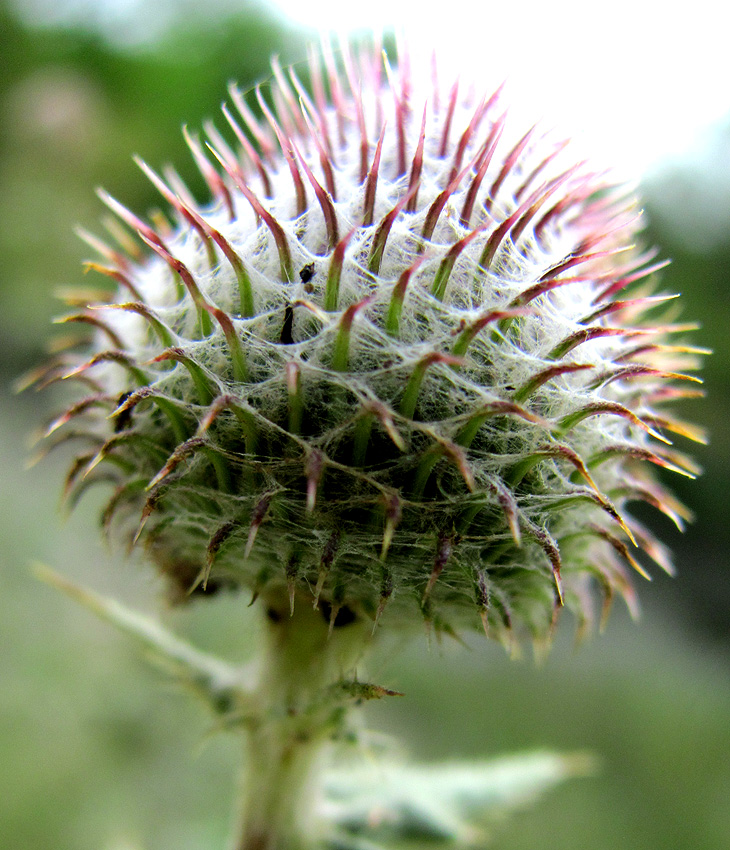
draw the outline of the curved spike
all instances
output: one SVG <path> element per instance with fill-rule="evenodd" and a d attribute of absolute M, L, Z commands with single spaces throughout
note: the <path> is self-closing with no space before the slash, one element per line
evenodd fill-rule
<path fill-rule="evenodd" d="M 557 144 L 551 152 L 545 156 L 531 172 L 527 176 L 521 185 L 515 192 L 515 200 L 519 202 L 530 186 L 555 158 L 561 154 L 569 144 L 569 140 L 565 139 Z M 582 171 L 588 162 L 582 160 L 570 171 Z"/>
<path fill-rule="evenodd" d="M 328 236 L 328 250 L 331 251 L 335 248 L 338 238 L 338 228 L 336 212 L 331 198 L 316 179 L 293 139 L 291 143 L 299 159 L 306 175 L 314 190 L 324 218 Z"/>
<path fill-rule="evenodd" d="M 504 85 L 504 82 L 488 99 L 485 95 L 475 110 L 469 123 L 462 134 L 454 155 L 451 173 L 449 179 L 452 179 L 459 171 L 464 154 L 474 134 L 478 129 L 484 117 L 497 100 Z"/>
<path fill-rule="evenodd" d="M 422 253 L 402 272 L 393 290 L 389 305 L 388 313 L 385 326 L 386 331 L 389 335 L 397 338 L 399 336 L 400 324 L 407 286 L 412 276 L 426 258 Z"/>
<path fill-rule="evenodd" d="M 477 171 L 466 195 L 460 218 L 462 226 L 469 228 L 471 218 L 478 193 L 487 170 L 491 162 L 503 132 L 505 123 L 506 115 L 503 114 L 494 124 L 487 139 L 482 147 L 483 153 L 476 163 Z"/>
<path fill-rule="evenodd" d="M 271 214 L 261 204 L 242 178 L 233 171 L 229 171 L 237 186 L 250 204 L 257 216 L 261 218 L 272 233 L 280 259 L 280 266 L 282 281 L 291 283 L 294 279 L 291 255 L 286 235 L 282 227 Z"/>
<path fill-rule="evenodd" d="M 101 523 L 105 536 L 109 536 L 113 519 L 117 510 L 125 500 L 136 500 L 144 490 L 146 483 L 146 479 L 135 479 L 123 483 L 118 486 L 106 504 L 101 515 Z"/>
<path fill-rule="evenodd" d="M 639 481 L 623 478 L 628 482 L 623 486 L 611 491 L 612 495 L 621 496 L 629 500 L 641 500 L 653 507 L 669 518 L 680 532 L 685 531 L 685 523 L 693 520 L 693 514 L 682 503 L 666 490 L 654 482 L 648 481 Z"/>
<path fill-rule="evenodd" d="M 190 595 L 201 585 L 206 592 L 211 572 L 217 555 L 223 545 L 232 535 L 240 525 L 234 520 L 229 520 L 218 528 L 211 537 L 206 548 L 205 566 L 189 589 L 187 594 Z"/>
<path fill-rule="evenodd" d="M 414 156 L 412 162 L 409 183 L 409 190 L 416 188 L 406 207 L 406 212 L 411 213 L 415 212 L 417 207 L 417 196 L 420 180 L 423 162 L 423 155 L 425 139 L 427 108 L 429 104 L 425 103 L 424 107 L 421 128 L 419 138 Z"/>
<path fill-rule="evenodd" d="M 389 569 L 383 566 L 383 572 L 378 603 L 374 619 L 372 634 L 376 631 L 385 608 L 393 593 L 394 587 L 392 574 Z"/>
<path fill-rule="evenodd" d="M 380 402 L 372 402 L 368 404 L 367 408 L 379 421 L 393 443 L 401 451 L 406 451 L 406 444 L 403 438 L 396 428 L 393 420 L 392 411 L 384 404 Z"/>
<path fill-rule="evenodd" d="M 244 555 L 244 560 L 247 560 L 252 551 L 259 528 L 265 519 L 272 501 L 274 493 L 264 493 L 254 507 L 252 512 L 250 525 Z"/>
<path fill-rule="evenodd" d="M 312 89 L 323 140 L 326 148 L 329 160 L 333 158 L 333 147 L 329 132 L 328 119 L 330 112 L 324 90 L 321 72 L 321 63 L 313 45 L 308 45 L 308 67 L 312 85 Z"/>
<path fill-rule="evenodd" d="M 109 461 L 119 467 L 126 474 L 130 474 L 134 469 L 134 465 L 129 461 L 112 454 L 113 450 L 120 446 L 133 445 L 137 448 L 142 448 L 158 459 L 166 457 L 167 452 L 163 447 L 141 434 L 131 431 L 124 431 L 111 437 L 105 441 L 90 463 L 86 466 L 83 477 L 86 478 L 102 462 Z"/>
<path fill-rule="evenodd" d="M 338 309 L 339 291 L 339 287 L 344 261 L 346 249 L 352 237 L 358 228 L 354 226 L 336 245 L 331 258 L 328 270 L 324 302 L 324 310 L 328 312 L 334 312 Z"/>
<path fill-rule="evenodd" d="M 615 301 L 608 304 L 596 310 L 580 320 L 579 324 L 590 324 L 598 319 L 615 312 L 626 310 L 642 313 L 657 304 L 662 304 L 677 299 L 679 296 L 678 292 L 673 294 L 652 296 L 645 296 L 634 298 Z"/>
<path fill-rule="evenodd" d="M 253 166 L 261 181 L 265 196 L 270 199 L 272 196 L 272 188 L 269 175 L 258 153 L 253 146 L 238 123 L 228 109 L 226 104 L 222 104 L 221 110 L 232 129 L 245 155 Z"/>
<path fill-rule="evenodd" d="M 373 225 L 375 201 L 379 170 L 386 126 L 384 123 L 381 128 L 381 132 L 376 146 L 372 164 L 368 173 L 364 197 L 362 227 L 368 227 Z"/>
<path fill-rule="evenodd" d="M 226 339 L 231 359 L 234 380 L 240 383 L 245 383 L 248 379 L 248 371 L 246 363 L 246 359 L 241 342 L 232 320 L 225 311 L 205 303 L 204 306 L 205 310 L 213 316 L 219 324 Z"/>
<path fill-rule="evenodd" d="M 538 415 L 526 410 L 514 402 L 498 401 L 485 403 L 479 410 L 469 416 L 467 423 L 461 428 L 454 439 L 457 444 L 465 448 L 469 447 L 480 429 L 487 419 L 495 416 L 506 415 L 516 416 L 531 423 L 544 427 L 549 427 L 549 423 Z"/>
<path fill-rule="evenodd" d="M 668 575 L 672 576 L 676 573 L 669 549 L 660 542 L 651 531 L 636 520 L 632 518 L 631 523 L 632 530 L 638 540 L 638 544 L 645 553 Z"/>
<path fill-rule="evenodd" d="M 138 166 L 158 190 L 168 203 L 196 230 L 204 245 L 208 254 L 209 263 L 212 269 L 216 264 L 217 260 L 212 246 L 209 233 L 202 227 L 199 216 L 193 214 L 184 203 L 140 157 L 136 156 L 133 159 Z"/>
<path fill-rule="evenodd" d="M 682 421 L 671 417 L 667 417 L 656 415 L 648 415 L 644 414 L 642 418 L 647 425 L 651 424 L 669 431 L 697 443 L 704 445 L 708 443 L 708 435 L 705 429 L 692 423 Z"/>
<path fill-rule="evenodd" d="M 385 561 L 392 542 L 395 531 L 402 518 L 402 506 L 401 501 L 397 493 L 392 493 L 386 497 L 385 512 L 385 522 L 381 547 L 380 560 Z"/>
<path fill-rule="evenodd" d="M 462 357 L 466 354 L 469 347 L 481 330 L 489 324 L 495 321 L 501 321 L 521 316 L 532 315 L 531 311 L 521 308 L 508 309 L 502 310 L 494 310 L 488 311 L 481 316 L 471 325 L 463 330 L 458 337 L 452 349 L 452 354 L 457 357 Z"/>
<path fill-rule="evenodd" d="M 617 402 L 593 402 L 572 413 L 567 414 L 560 419 L 554 429 L 554 433 L 559 436 L 563 436 L 585 419 L 597 415 L 615 415 L 623 418 L 661 442 L 669 444 L 668 440 L 625 406 Z"/>
<path fill-rule="evenodd" d="M 224 410 L 231 410 L 236 417 L 243 431 L 247 455 L 254 455 L 258 436 L 254 412 L 250 409 L 246 403 L 232 395 L 226 394 L 217 397 L 210 405 L 205 415 L 199 424 L 197 436 L 204 435 Z"/>
<path fill-rule="evenodd" d="M 60 287 L 55 290 L 54 295 L 58 299 L 63 301 L 68 306 L 81 309 L 88 309 L 94 306 L 100 307 L 111 302 L 114 297 L 114 293 L 110 292 L 106 289 L 97 288 L 75 287 Z"/>
<path fill-rule="evenodd" d="M 375 276 L 379 273 L 387 241 L 393 224 L 411 198 L 418 191 L 418 184 L 413 185 L 381 221 L 374 235 L 370 253 L 367 264 L 368 271 Z"/>
<path fill-rule="evenodd" d="M 144 237 L 148 243 L 152 243 L 162 248 L 165 248 L 164 242 L 156 231 L 118 201 L 101 188 L 98 188 L 96 192 L 101 201 L 114 213 L 130 227 Z"/>
<path fill-rule="evenodd" d="M 555 360 L 560 359 L 578 346 L 595 339 L 611 336 L 625 336 L 635 331 L 633 329 L 592 326 L 588 328 L 584 328 L 572 334 L 566 338 L 556 346 L 546 355 L 546 359 L 551 360 Z"/>
<path fill-rule="evenodd" d="M 652 367 L 639 364 L 620 368 L 599 374 L 589 388 L 594 389 L 604 387 L 617 380 L 629 380 L 634 378 L 651 377 L 666 380 L 681 380 L 699 384 L 703 383 L 702 379 L 688 374 L 670 371 L 666 371 Z"/>
<path fill-rule="evenodd" d="M 129 231 L 122 226 L 119 220 L 111 215 L 105 215 L 101 217 L 101 224 L 118 245 L 126 254 L 130 258 L 137 263 L 143 262 L 143 253 L 140 247 L 135 241 Z"/>
<path fill-rule="evenodd" d="M 199 403 L 204 406 L 210 404 L 217 394 L 217 384 L 195 360 L 187 355 L 181 348 L 173 347 L 156 356 L 151 362 L 155 363 L 167 361 L 173 361 L 181 363 L 188 371 L 194 383 L 198 396 Z"/>
<path fill-rule="evenodd" d="M 491 232 L 481 255 L 479 262 L 479 266 L 484 269 L 489 269 L 494 258 L 501 244 L 507 235 L 512 229 L 537 201 L 546 187 L 542 187 L 531 195 L 512 213 L 506 218 Z"/>
<path fill-rule="evenodd" d="M 446 117 L 444 122 L 441 140 L 438 153 L 439 157 L 444 158 L 448 147 L 450 131 L 458 96 L 459 82 L 458 77 L 453 84 L 450 92 Z"/>
<path fill-rule="evenodd" d="M 462 360 L 446 353 L 438 352 L 431 352 L 419 360 L 413 368 L 401 401 L 399 409 L 400 415 L 408 419 L 413 419 L 422 382 L 428 369 L 432 366 L 441 363 L 454 366 L 463 364 Z"/>
<path fill-rule="evenodd" d="M 328 539 L 323 549 L 318 574 L 318 578 L 314 593 L 313 605 L 314 609 L 318 609 L 320 596 L 327 578 L 332 567 L 337 550 L 339 546 L 340 534 L 340 530 L 334 530 Z"/>
<path fill-rule="evenodd" d="M 53 419 L 43 434 L 44 438 L 51 436 L 54 432 L 77 416 L 81 415 L 88 411 L 91 407 L 107 407 L 114 404 L 114 400 L 112 396 L 103 393 L 99 393 L 85 398 L 74 403 L 61 414 Z"/>
<path fill-rule="evenodd" d="M 474 159 L 469 163 L 454 177 L 450 181 L 446 187 L 437 197 L 430 206 L 426 215 L 421 233 L 422 238 L 424 242 L 430 241 L 442 212 L 449 198 L 454 194 L 465 175 L 470 171 L 473 166 L 475 161 L 479 159 L 480 155 L 478 152 Z"/>
<path fill-rule="evenodd" d="M 367 175 L 367 164 L 369 149 L 362 96 L 362 86 L 358 83 L 348 43 L 344 39 L 341 43 L 341 54 L 346 75 L 352 96 L 351 103 L 354 108 L 356 122 L 360 135 L 360 183 L 364 182 Z"/>
<path fill-rule="evenodd" d="M 285 367 L 285 372 L 287 391 L 289 398 L 288 431 L 293 434 L 301 434 L 301 429 L 304 401 L 301 377 L 301 368 L 296 361 L 289 361 Z"/>
<path fill-rule="evenodd" d="M 486 570 L 481 569 L 477 569 L 475 576 L 475 598 L 480 610 L 480 616 L 484 633 L 487 638 L 489 638 L 489 628 L 488 617 L 490 609 L 491 597 L 488 579 Z"/>
<path fill-rule="evenodd" d="M 343 313 L 338 324 L 339 325 L 332 358 L 332 368 L 338 371 L 347 371 L 349 364 L 349 354 L 350 340 L 352 325 L 357 314 L 361 310 L 366 307 L 374 300 L 375 296 L 371 295 L 359 302 L 348 307 Z"/>
<path fill-rule="evenodd" d="M 112 345 L 119 349 L 124 349 L 124 343 L 115 330 L 97 316 L 86 313 L 80 313 L 61 317 L 54 319 L 54 324 L 63 324 L 78 323 L 91 325 L 104 333 L 108 338 Z M 96 309 L 101 309 L 106 305 L 99 305 Z"/>
<path fill-rule="evenodd" d="M 510 152 L 505 158 L 502 168 L 494 181 L 487 194 L 486 207 L 489 212 L 500 189 L 506 178 L 514 168 L 516 163 L 535 132 L 537 125 L 533 125 L 521 138 L 514 146 Z"/>
<path fill-rule="evenodd" d="M 516 487 L 532 467 L 546 458 L 567 460 L 576 470 L 596 493 L 600 494 L 600 491 L 587 469 L 594 464 L 592 459 L 586 464 L 578 454 L 569 446 L 562 444 L 557 444 L 540 447 L 531 451 L 529 455 L 516 463 L 505 475 L 505 479 L 512 487 Z"/>
<path fill-rule="evenodd" d="M 539 210 L 553 193 L 565 183 L 574 173 L 580 169 L 582 164 L 580 163 L 552 180 L 546 185 L 545 190 L 538 195 L 512 229 L 511 234 L 512 241 L 516 244 L 523 232 Z"/>
<path fill-rule="evenodd" d="M 569 374 L 583 370 L 595 368 L 593 364 L 567 363 L 556 366 L 549 367 L 539 372 L 522 385 L 515 393 L 513 397 L 515 402 L 520 403 L 525 401 L 538 389 L 544 384 L 553 379 L 563 374 Z"/>
<path fill-rule="evenodd" d="M 164 493 L 164 487 L 157 487 L 152 490 L 146 500 L 140 515 L 140 521 L 136 530 L 130 542 L 130 551 L 134 548 L 142 535 L 150 517 L 157 508 Z"/>
<path fill-rule="evenodd" d="M 317 490 L 323 474 L 325 465 L 325 456 L 318 449 L 313 449 L 307 453 L 305 464 L 305 476 L 307 480 L 306 497 L 306 513 L 311 514 L 314 510 L 316 502 Z"/>
<path fill-rule="evenodd" d="M 397 168 L 396 177 L 400 177 L 406 173 L 406 143 L 405 124 L 407 113 L 407 107 L 403 98 L 399 96 L 397 87 L 395 83 L 394 76 L 386 54 L 383 57 L 386 74 L 389 83 L 388 87 L 393 98 L 395 117 L 395 124 L 397 144 Z"/>
<path fill-rule="evenodd" d="M 301 216 L 307 209 L 306 193 L 293 151 L 293 140 L 282 129 L 263 98 L 259 85 L 256 89 L 257 100 L 262 111 L 274 131 L 285 159 L 289 168 L 295 190 L 296 200 L 296 217 Z"/>
<path fill-rule="evenodd" d="M 622 289 L 635 282 L 657 272 L 666 267 L 672 262 L 669 260 L 664 260 L 639 270 L 632 274 L 627 275 L 604 289 L 595 297 L 591 303 L 595 305 L 606 299 L 611 297 Z"/>
<path fill-rule="evenodd" d="M 651 577 L 631 554 L 624 542 L 606 530 L 598 526 L 591 526 L 592 532 L 597 536 L 607 541 L 619 555 L 625 559 L 633 568 L 637 572 L 648 581 L 652 581 Z"/>
<path fill-rule="evenodd" d="M 604 448 L 593 455 L 586 464 L 590 468 L 594 468 L 610 460 L 616 456 L 620 456 L 629 459 L 646 461 L 688 478 L 693 479 L 702 471 L 685 456 L 677 452 L 665 452 L 661 453 L 643 447 L 630 444 L 616 444 Z"/>
<path fill-rule="evenodd" d="M 128 275 L 118 269 L 102 265 L 93 261 L 85 261 L 83 264 L 84 272 L 91 270 L 95 271 L 113 279 L 128 290 L 135 299 L 140 302 L 144 301 L 143 297 Z"/>
<path fill-rule="evenodd" d="M 208 336 L 212 330 L 206 311 L 208 307 L 207 302 L 199 288 L 192 273 L 182 261 L 172 255 L 165 247 L 147 239 L 144 234 L 140 234 L 141 238 L 165 261 L 173 272 L 179 276 L 198 310 L 202 336 Z"/>
<path fill-rule="evenodd" d="M 235 220 L 235 210 L 230 192 L 222 179 L 205 155 L 202 147 L 198 138 L 190 134 L 186 126 L 183 125 L 183 136 L 193 155 L 194 160 L 199 170 L 215 199 L 223 202 L 228 211 L 231 221 Z"/>
<path fill-rule="evenodd" d="M 157 336 L 161 344 L 166 347 L 173 347 L 175 344 L 173 333 L 148 306 L 141 302 L 128 302 L 105 305 L 93 306 L 89 309 L 105 309 L 122 310 L 138 314 L 148 322 L 150 326 Z"/>
<path fill-rule="evenodd" d="M 438 540 L 436 553 L 431 573 L 428 580 L 421 602 L 421 608 L 425 607 L 429 600 L 434 587 L 438 579 L 452 554 L 454 543 L 456 542 L 453 537 L 441 534 Z"/>
<path fill-rule="evenodd" d="M 198 436 L 194 436 L 177 446 L 167 459 L 164 465 L 150 481 L 147 486 L 147 490 L 153 490 L 160 484 L 183 462 L 199 451 L 210 448 L 210 444 L 203 438 Z"/>
<path fill-rule="evenodd" d="M 313 140 L 318 151 L 319 155 L 320 166 L 324 175 L 326 188 L 333 200 L 337 201 L 337 194 L 332 160 L 328 153 L 324 143 L 322 141 L 319 134 L 312 125 L 306 111 L 302 113 L 307 126 L 309 134 Z M 306 109 L 314 115 L 314 108 L 308 100 L 304 101 L 310 105 Z M 299 97 L 305 97 L 302 90 Z M 290 68 L 290 72 L 293 76 L 294 71 Z"/>
<path fill-rule="evenodd" d="M 538 526 L 534 523 L 523 516 L 522 520 L 527 531 L 532 535 L 543 550 L 549 559 L 557 593 L 557 602 L 561 608 L 564 604 L 564 595 L 561 574 L 562 563 L 559 548 L 557 543 L 547 530 Z"/>
<path fill-rule="evenodd" d="M 61 376 L 64 381 L 78 376 L 83 372 L 101 363 L 111 362 L 124 367 L 139 385 L 146 385 L 149 381 L 148 377 L 136 364 L 133 358 L 122 351 L 113 351 L 105 351 L 93 356 L 90 360 L 74 368 Z"/>
<path fill-rule="evenodd" d="M 297 102 L 282 69 L 278 56 L 274 56 L 271 61 L 271 65 L 278 88 L 293 120 L 296 126 L 297 131 L 302 137 L 306 136 L 306 127 L 302 117 L 301 113 L 297 108 Z"/>
<path fill-rule="evenodd" d="M 185 425 L 185 421 L 179 408 L 181 401 L 163 395 L 150 386 L 145 386 L 133 392 L 124 394 L 120 399 L 116 409 L 107 417 L 111 419 L 130 415 L 135 406 L 144 400 L 148 399 L 158 407 L 168 419 L 176 440 L 183 443 L 188 437 L 188 430 Z"/>
<path fill-rule="evenodd" d="M 265 159 L 273 160 L 276 156 L 276 151 L 275 146 L 269 135 L 259 123 L 240 92 L 236 83 L 231 82 L 227 88 L 235 106 L 249 131 L 258 145 Z"/>
<path fill-rule="evenodd" d="M 450 275 L 459 256 L 462 252 L 486 227 L 488 223 L 484 222 L 467 235 L 455 243 L 449 250 L 437 269 L 431 288 L 431 294 L 440 301 L 444 300 Z"/>
<path fill-rule="evenodd" d="M 101 256 L 122 270 L 127 270 L 130 266 L 130 262 L 128 257 L 112 248 L 102 240 L 83 228 L 77 227 L 75 230 L 76 235 L 81 239 Z"/>

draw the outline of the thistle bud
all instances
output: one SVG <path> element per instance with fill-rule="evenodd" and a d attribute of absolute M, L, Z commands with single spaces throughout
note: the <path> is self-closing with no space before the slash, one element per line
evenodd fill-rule
<path fill-rule="evenodd" d="M 52 441 L 83 434 L 85 448 L 72 465 L 65 486 L 71 500 L 95 482 L 113 487 L 102 521 L 112 534 L 142 548 L 182 595 L 226 586 L 321 607 L 335 624 L 343 613 L 396 623 L 424 619 L 438 630 L 481 625 L 500 640 L 519 632 L 546 639 L 562 605 L 589 624 L 595 596 L 607 607 L 617 592 L 634 608 L 630 571 L 644 572 L 639 551 L 671 571 L 666 549 L 627 512 L 631 502 L 648 502 L 681 527 L 688 513 L 657 481 L 656 467 L 693 477 L 693 462 L 671 446 L 670 435 L 701 439 L 701 432 L 664 412 L 666 402 L 696 394 L 696 350 L 681 341 L 689 326 L 673 322 L 671 295 L 654 293 L 655 253 L 637 248 L 638 210 L 632 194 L 570 159 L 565 143 L 534 127 L 521 135 L 510 128 L 499 91 L 480 95 L 412 77 L 407 61 L 395 72 L 376 50 L 344 51 L 337 61 L 327 49 L 310 57 L 307 87 L 294 70 L 274 66 L 273 84 L 247 101 L 233 85 L 224 111 L 226 135 L 210 123 L 203 136 L 184 134 L 213 200 L 199 203 L 176 172 L 138 163 L 161 194 L 166 211 L 144 220 L 102 191 L 100 197 L 116 217 L 112 243 L 84 234 L 99 256 L 87 266 L 115 281 L 116 292 L 72 299 L 78 309 L 63 320 L 92 329 L 93 339 L 59 353 L 42 380 L 75 383 L 84 394 L 51 425 Z"/>

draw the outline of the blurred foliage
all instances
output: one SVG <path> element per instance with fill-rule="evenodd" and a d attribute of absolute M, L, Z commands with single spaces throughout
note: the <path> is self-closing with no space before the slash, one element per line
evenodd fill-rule
<path fill-rule="evenodd" d="M 105 551 L 96 539 L 94 497 L 83 503 L 69 525 L 60 528 L 54 510 L 66 459 L 59 454 L 27 473 L 21 469 L 27 436 L 53 398 L 9 396 L 8 382 L 39 360 L 56 305 L 50 295 L 57 286 L 80 282 L 79 261 L 90 253 L 71 231 L 77 223 L 97 233 L 102 208 L 91 190 L 101 184 L 134 210 L 145 211 L 160 201 L 130 160 L 136 151 L 155 168 L 171 161 L 204 197 L 179 129 L 182 119 L 194 127 L 217 113 L 230 78 L 245 86 L 268 75 L 269 54 L 296 61 L 304 53 L 303 38 L 246 7 L 236 18 L 170 30 L 159 44 L 124 52 L 110 47 L 100 36 L 78 29 L 30 30 L 0 8 L 0 186 L 0 338 L 4 344 L 0 370 L 0 540 L 0 834 L 10 846 L 59 850 L 195 850 L 225 846 L 238 744 L 229 734 L 206 738 L 206 717 L 179 694 L 161 686 L 117 635 L 31 579 L 24 566 L 32 559 L 43 560 L 83 583 L 150 610 L 156 607 L 160 589 L 146 570 Z M 689 406 L 685 415 L 710 427 L 712 444 L 695 452 L 707 471 L 699 483 L 670 482 L 699 517 L 684 538 L 652 519 L 677 554 L 679 577 L 639 589 L 649 615 L 636 627 L 618 611 L 605 636 L 573 656 L 564 635 L 544 667 L 510 663 L 497 649 L 475 640 L 472 652 L 459 647 L 427 653 L 423 638 L 399 655 L 388 647 L 372 672 L 378 681 L 407 692 L 406 700 L 370 711 L 369 722 L 404 737 L 419 758 L 474 757 L 528 748 L 587 749 L 599 754 L 603 765 L 597 778 L 572 782 L 504 830 L 494 846 L 514 850 L 616 850 L 719 850 L 730 845 L 730 763 L 730 675 L 725 655 L 730 642 L 729 528 L 725 498 L 730 482 L 729 384 L 730 232 L 725 241 L 692 243 L 688 219 L 703 198 L 682 208 L 682 200 L 696 183 L 692 163 L 658 175 L 648 187 L 649 239 L 675 260 L 663 277 L 662 289 L 683 292 L 684 317 L 704 323 L 695 340 L 716 350 L 705 371 L 708 399 Z M 247 600 L 224 598 L 207 605 L 165 614 L 175 628 L 205 649 L 244 659 L 255 637 Z M 673 224 L 668 221 L 666 197 L 672 197 Z M 730 156 L 715 165 L 729 169 Z"/>
<path fill-rule="evenodd" d="M 144 211 L 160 203 L 156 191 L 130 162 L 135 152 L 156 168 L 173 162 L 193 189 L 205 195 L 180 131 L 183 120 L 196 130 L 205 118 L 223 121 L 216 106 L 226 95 L 226 83 L 235 79 L 244 89 L 270 75 L 270 56 L 277 52 L 285 62 L 304 58 L 303 39 L 286 32 L 281 22 L 263 15 L 257 6 L 243 11 L 223 24 L 203 26 L 200 14 L 193 29 L 175 26 L 154 49 L 120 52 L 111 48 L 99 35 L 81 30 L 27 30 L 6 10 L 0 9 L 0 54 L 4 68 L 0 80 L 0 184 L 4 187 L 0 199 L 0 254 L 3 258 L 0 283 L 0 335 L 6 343 L 2 369 L 13 370 L 37 357 L 51 316 L 58 307 L 50 296 L 58 286 L 79 280 L 79 261 L 92 253 L 72 234 L 75 224 L 99 233 L 98 221 L 103 209 L 92 190 L 100 185 L 131 208 Z"/>

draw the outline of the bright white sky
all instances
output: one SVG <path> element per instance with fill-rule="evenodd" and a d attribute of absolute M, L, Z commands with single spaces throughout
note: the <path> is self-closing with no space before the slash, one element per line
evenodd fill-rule
<path fill-rule="evenodd" d="M 730 114 L 730 67 L 728 41 L 730 10 L 722 0 L 659 1 L 651 0 L 375 0 L 273 0 L 288 16 L 312 28 L 341 31 L 374 26 L 399 27 L 408 34 L 409 44 L 435 48 L 457 68 L 490 86 L 508 78 L 509 103 L 524 112 L 529 121 L 542 117 L 575 138 L 599 163 L 616 166 L 627 177 L 640 177 L 662 160 L 686 152 L 709 125 Z"/>
<path fill-rule="evenodd" d="M 429 55 L 434 48 L 461 73 L 478 81 L 486 89 L 508 78 L 508 103 L 530 123 L 543 117 L 563 134 L 575 138 L 596 163 L 615 166 L 623 178 L 645 177 L 656 166 L 699 145 L 698 140 L 710 125 L 730 116 L 730 62 L 728 56 L 730 9 L 723 0 L 514 0 L 252 0 L 276 9 L 309 29 L 341 33 L 364 28 L 401 28 L 413 50 L 421 46 Z M 153 40 L 180 14 L 205 14 L 209 20 L 240 8 L 244 0 L 12 0 L 19 12 L 34 22 L 49 24 L 71 22 L 101 29 L 109 38 L 126 44 Z"/>

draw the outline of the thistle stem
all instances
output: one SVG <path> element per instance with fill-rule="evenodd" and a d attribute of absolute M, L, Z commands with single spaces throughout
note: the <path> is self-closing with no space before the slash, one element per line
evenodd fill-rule
<path fill-rule="evenodd" d="M 341 687 L 364 648 L 369 630 L 360 620 L 333 629 L 331 635 L 322 611 L 313 609 L 309 600 L 297 600 L 291 613 L 289 599 L 267 600 L 266 634 L 257 693 L 260 711 L 246 723 L 246 762 L 244 768 L 239 832 L 233 847 L 237 850 L 311 850 L 321 838 L 322 827 L 317 820 L 318 771 L 329 742 L 343 730 L 348 707 L 345 689 Z"/>

